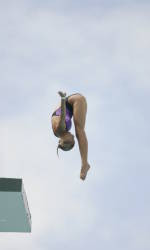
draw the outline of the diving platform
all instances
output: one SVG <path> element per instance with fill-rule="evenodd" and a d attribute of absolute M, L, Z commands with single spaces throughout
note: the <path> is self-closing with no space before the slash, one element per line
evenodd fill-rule
<path fill-rule="evenodd" d="M 19 232 L 30 233 L 31 231 L 31 215 L 29 209 L 28 203 L 22 179 L 8 178 L 0 178 L 0 232 Z"/>

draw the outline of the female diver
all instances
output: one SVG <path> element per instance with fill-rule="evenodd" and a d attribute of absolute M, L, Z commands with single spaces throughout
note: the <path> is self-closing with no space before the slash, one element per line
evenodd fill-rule
<path fill-rule="evenodd" d="M 87 109 L 87 105 L 86 98 L 82 95 L 78 93 L 70 95 L 71 96 L 66 97 L 66 93 L 59 91 L 58 94 L 60 95 L 61 99 L 61 103 L 54 113 L 53 113 L 51 118 L 52 126 L 53 131 L 56 137 L 60 138 L 59 141 L 57 149 L 57 153 L 58 155 L 58 150 L 59 148 L 65 151 L 67 151 L 71 150 L 74 146 L 75 142 L 74 137 L 69 131 L 70 130 L 72 125 L 71 119 L 73 116 L 73 122 L 74 120 L 76 139 L 77 137 L 81 158 L 81 164 L 82 162 L 80 177 L 83 180 L 85 180 L 87 173 L 88 169 L 89 171 L 90 166 L 87 159 L 88 153 L 88 143 L 86 135 L 84 128 L 85 128 L 85 124 Z"/>

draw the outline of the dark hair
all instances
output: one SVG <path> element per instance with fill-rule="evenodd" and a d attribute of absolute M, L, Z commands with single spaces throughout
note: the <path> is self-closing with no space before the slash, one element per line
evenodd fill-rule
<path fill-rule="evenodd" d="M 66 147 L 59 144 L 57 148 L 57 155 L 59 158 L 58 151 L 59 148 L 63 150 L 64 151 L 68 151 L 72 149 L 74 147 L 75 143 L 74 141 L 71 145 L 70 141 L 67 145 L 67 149 Z"/>

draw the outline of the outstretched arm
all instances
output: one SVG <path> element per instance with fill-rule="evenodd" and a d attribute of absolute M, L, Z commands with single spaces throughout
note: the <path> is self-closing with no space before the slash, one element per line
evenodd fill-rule
<path fill-rule="evenodd" d="M 56 129 L 56 134 L 59 136 L 65 131 L 66 127 L 65 121 L 66 113 L 66 93 L 64 93 L 60 91 L 58 93 L 61 97 L 61 113 L 60 120 L 57 130 Z"/>
<path fill-rule="evenodd" d="M 65 124 L 66 110 L 66 97 L 61 97 L 61 113 L 60 122 L 60 126 L 63 127 L 61 128 L 65 130 L 66 124 Z"/>

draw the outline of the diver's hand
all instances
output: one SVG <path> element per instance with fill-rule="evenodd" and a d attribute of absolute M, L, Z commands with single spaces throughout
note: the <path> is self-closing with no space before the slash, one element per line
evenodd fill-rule
<path fill-rule="evenodd" d="M 62 97 L 66 97 L 66 93 L 61 92 L 63 91 L 58 91 L 58 94 Z"/>
<path fill-rule="evenodd" d="M 85 180 L 87 173 L 90 168 L 90 166 L 87 162 L 86 164 L 83 164 L 81 168 L 80 177 L 80 179 Z"/>

